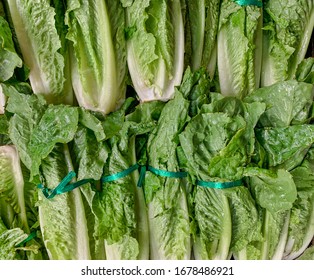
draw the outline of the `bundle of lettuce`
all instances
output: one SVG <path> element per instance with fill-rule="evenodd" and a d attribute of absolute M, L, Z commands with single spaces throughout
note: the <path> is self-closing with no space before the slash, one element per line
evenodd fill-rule
<path fill-rule="evenodd" d="M 147 133 L 151 131 L 156 125 L 156 120 L 159 116 L 164 103 L 159 101 L 141 104 L 131 111 L 133 99 L 127 99 L 121 109 L 109 115 L 103 122 L 105 131 L 108 138 L 106 142 L 98 142 L 95 137 L 84 132 L 85 128 L 80 129 L 79 136 L 74 139 L 74 147 L 75 161 L 78 166 L 78 179 L 94 177 L 95 171 L 101 175 L 100 189 L 94 189 L 87 185 L 81 188 L 89 210 L 89 223 L 91 227 L 92 239 L 96 241 L 94 250 L 96 259 L 123 260 L 149 259 L 149 237 L 146 208 L 143 190 L 138 184 L 139 178 L 139 168 L 141 160 L 141 147 L 145 147 Z M 107 152 L 103 153 L 104 163 L 99 164 L 102 157 L 99 153 L 99 147 L 105 145 Z M 95 157 L 99 159 L 95 162 Z"/>
<path fill-rule="evenodd" d="M 63 105 L 47 105 L 43 97 L 32 94 L 25 94 L 13 85 L 2 85 L 2 89 L 8 98 L 6 109 L 10 114 L 8 134 L 20 157 L 21 161 L 30 172 L 29 181 L 36 185 L 40 185 L 42 189 L 38 189 L 38 217 L 43 240 L 50 259 L 89 259 L 90 257 L 86 218 L 80 191 L 76 189 L 58 196 L 58 188 L 69 183 L 74 176 L 71 156 L 67 145 L 73 138 L 77 129 L 79 118 L 79 108 Z M 67 183 L 63 180 L 67 178 Z"/>
<path fill-rule="evenodd" d="M 4 233 L 4 252 L 15 252 L 7 257 L 26 259 L 17 252 L 30 250 L 34 254 L 26 258 L 73 259 L 148 259 L 148 236 L 147 221 L 143 190 L 137 187 L 138 173 L 135 169 L 127 176 L 107 181 L 103 174 L 115 174 L 136 164 L 135 145 L 135 136 L 148 132 L 153 127 L 164 103 L 158 102 L 143 104 L 129 114 L 127 120 L 125 115 L 134 107 L 134 99 L 128 98 L 119 111 L 106 116 L 98 117 L 82 108 L 65 105 L 48 105 L 41 96 L 25 93 L 21 84 L 13 85 L 2 84 L 2 88 L 8 99 L 6 107 L 6 122 L 1 118 L 6 127 L 1 130 L 1 142 L 13 144 L 16 148 L 8 146 L 1 147 L 1 167 L 8 171 L 5 177 L 7 184 L 1 185 L 1 218 L 4 224 L 0 231 Z M 29 221 L 37 234 L 37 240 L 28 241 Z M 20 167 L 17 151 L 25 171 L 23 176 L 18 172 Z M 101 180 L 102 186 L 96 185 Z M 27 220 L 25 214 L 30 216 Z"/>
<path fill-rule="evenodd" d="M 147 158 L 148 172 L 146 172 L 144 188 L 145 188 L 145 198 L 148 210 L 148 221 L 150 237 L 150 259 L 174 259 L 179 260 L 186 259 L 190 259 L 191 249 L 191 234 L 189 216 L 190 216 L 186 197 L 187 187 L 184 178 L 186 174 L 181 172 L 177 153 L 177 147 L 179 143 L 178 135 L 192 115 L 196 114 L 201 104 L 208 103 L 210 82 L 208 75 L 202 70 L 192 73 L 188 67 L 184 76 L 182 84 L 176 91 L 174 99 L 168 101 L 162 111 L 156 127 L 150 134 L 148 138 L 147 149 Z"/>
<path fill-rule="evenodd" d="M 3 42 L 1 52 L 4 61 L 8 61 L 1 82 L 6 81 L 1 87 L 1 111 L 5 104 L 6 114 L 0 119 L 9 121 L 7 136 L 18 152 L 22 163 L 29 172 L 29 181 L 35 185 L 40 186 L 41 190 L 34 190 L 37 195 L 38 217 L 42 239 L 50 259 L 87 259 L 103 255 L 104 246 L 96 246 L 90 226 L 86 220 L 86 215 L 89 214 L 86 201 L 77 187 L 90 181 L 100 179 L 106 158 L 107 147 L 103 144 L 98 147 L 99 152 L 94 159 L 98 159 L 96 166 L 102 164 L 101 172 L 96 172 L 89 178 L 76 182 L 70 141 L 83 136 L 82 127 L 94 134 L 99 143 L 106 139 L 100 120 L 82 108 L 100 112 L 100 116 L 117 109 L 124 100 L 126 87 L 126 59 L 123 22 L 124 14 L 121 4 L 107 6 L 106 1 L 68 1 L 67 5 L 59 1 L 4 1 L 5 9 L 1 6 L 1 10 L 11 26 L 11 30 L 6 20 L 1 20 Z M 25 81 L 29 78 L 30 87 L 19 82 L 21 71 Z M 81 107 L 69 107 L 64 104 L 72 105 L 76 103 L 71 86 Z M 97 48 L 90 45 L 97 39 Z M 89 161 L 84 157 L 83 164 Z M 22 71 L 15 70 L 23 66 Z M 94 24 L 86 24 L 92 20 Z M 13 37 L 11 31 L 15 32 Z"/>
<path fill-rule="evenodd" d="M 314 6 L 312 0 L 301 0 L 298 4 L 283 0 L 163 1 L 152 0 L 138 1 L 76 1 L 16 1 L 0 1 L 0 259 L 230 259 L 304 259 L 313 255 L 313 248 L 309 246 L 314 235 L 314 143 L 313 110 L 314 58 L 303 60 L 314 25 Z M 134 98 L 125 98 L 128 81 L 140 101 L 151 101 L 139 104 Z M 212 88 L 219 89 L 219 93 L 209 93 Z"/>
<path fill-rule="evenodd" d="M 50 1 L 46 0 L 40 1 L 4 1 L 5 11 L 14 34 L 16 47 L 29 71 L 29 81 L 34 93 L 43 96 L 48 103 L 57 104 L 77 104 L 87 109 L 107 114 L 118 109 L 124 101 L 126 90 L 126 75 L 127 71 L 126 58 L 126 44 L 124 35 L 125 23 L 125 17 L 124 10 L 120 1 Z"/>
<path fill-rule="evenodd" d="M 294 259 L 299 257 L 307 249 L 314 237 L 314 179 L 313 175 L 314 169 L 314 163 L 313 146 L 306 156 L 301 165 L 292 170 L 291 172 L 297 188 L 297 198 L 291 210 L 287 240 L 283 256 L 284 259 Z"/>
<path fill-rule="evenodd" d="M 40 237 L 40 232 L 38 222 L 38 212 L 35 206 L 37 199 L 37 194 L 33 184 L 29 182 L 29 172 L 20 160 L 20 157 L 16 148 L 9 137 L 9 121 L 8 117 L 5 113 L 6 97 L 3 91 L 3 83 L 7 83 L 12 80 L 16 79 L 16 70 L 22 67 L 22 61 L 16 52 L 10 28 L 4 14 L 2 5 L 0 2 L 0 104 L 0 167 L 1 171 L 0 178 L 0 259 L 43 259 L 47 258 L 47 254 Z M 22 88 L 29 92 L 31 88 L 27 85 L 23 84 Z"/>
<path fill-rule="evenodd" d="M 312 118 L 313 102 L 313 84 L 292 80 L 278 83 L 271 86 L 259 89 L 245 99 L 246 102 L 262 102 L 266 104 L 266 109 L 260 118 L 256 130 L 256 147 L 253 162 L 257 165 L 268 169 L 279 174 L 286 170 L 286 175 L 281 179 L 274 182 L 265 176 L 253 176 L 248 179 L 248 184 L 257 204 L 263 224 L 263 242 L 252 242 L 241 252 L 236 256 L 242 259 L 280 259 L 284 258 L 293 259 L 299 256 L 309 245 L 314 235 L 313 220 L 313 193 L 314 189 L 313 172 L 313 155 L 312 146 L 314 142 L 314 127 L 310 122 Z"/>
<path fill-rule="evenodd" d="M 249 167 L 250 160 L 254 149 L 254 128 L 259 118 L 266 108 L 262 102 L 246 103 L 234 97 L 224 97 L 219 94 L 211 93 L 211 103 L 203 105 L 199 113 L 189 121 L 184 130 L 179 135 L 181 153 L 185 158 L 185 167 L 193 184 L 192 190 L 189 194 L 189 202 L 193 242 L 194 259 L 230 259 L 232 251 L 239 251 L 250 243 L 261 239 L 260 229 L 261 227 L 254 199 L 244 184 L 243 178 L 249 174 L 258 171 Z"/>

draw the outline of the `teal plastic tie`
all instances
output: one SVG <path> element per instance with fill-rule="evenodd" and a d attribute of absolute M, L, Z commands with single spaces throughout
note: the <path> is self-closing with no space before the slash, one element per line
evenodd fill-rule
<path fill-rule="evenodd" d="M 76 182 L 69 184 L 64 187 L 60 193 L 64 193 L 69 192 L 85 184 L 89 183 L 93 183 L 94 181 L 94 179 L 83 179 L 81 180 L 80 180 Z"/>
<path fill-rule="evenodd" d="M 133 172 L 140 167 L 139 166 L 137 163 L 127 169 L 117 173 L 110 175 L 109 175 L 102 177 L 102 183 L 115 181 L 122 178 L 127 176 Z"/>
<path fill-rule="evenodd" d="M 93 179 L 83 179 L 76 182 L 70 184 L 71 180 L 77 175 L 74 171 L 70 171 L 64 178 L 60 183 L 58 186 L 53 189 L 50 189 L 45 187 L 41 184 L 38 185 L 38 188 L 41 189 L 46 198 L 50 199 L 56 196 L 57 195 L 72 191 L 73 190 L 85 184 L 90 183 L 94 181 Z"/>
<path fill-rule="evenodd" d="M 148 170 L 155 174 L 156 175 L 164 177 L 173 178 L 184 178 L 188 176 L 187 172 L 175 172 L 163 170 L 154 168 L 155 167 L 149 166 L 148 165 Z"/>
<path fill-rule="evenodd" d="M 186 172 L 175 172 L 158 169 L 155 168 L 151 166 L 145 167 L 147 166 L 141 166 L 140 174 L 137 186 L 140 187 L 142 187 L 145 179 L 145 175 L 147 170 L 158 176 L 172 178 L 183 178 L 187 177 L 188 173 Z"/>
<path fill-rule="evenodd" d="M 249 5 L 253 6 L 262 7 L 263 5 L 262 1 L 258 0 L 234 0 L 236 3 L 242 6 L 251 6 Z"/>
<path fill-rule="evenodd" d="M 30 241 L 36 237 L 36 232 L 34 231 L 35 232 L 31 232 L 26 239 L 25 239 L 16 245 L 15 247 L 20 247 L 24 245 L 26 243 Z"/>
<path fill-rule="evenodd" d="M 139 179 L 137 184 L 138 185 L 136 186 L 141 188 L 143 185 L 145 178 L 145 176 L 147 169 L 145 165 L 142 165 L 140 171 Z"/>
<path fill-rule="evenodd" d="M 46 188 L 46 187 L 41 184 L 38 185 L 38 188 L 41 189 L 46 198 L 50 199 L 54 197 L 55 197 L 55 195 L 64 193 L 65 191 L 64 191 L 66 187 L 76 175 L 77 174 L 73 171 L 70 171 L 59 184 L 53 189 Z M 67 191 L 69 190 L 65 190 Z"/>
<path fill-rule="evenodd" d="M 225 189 L 235 187 L 243 185 L 243 184 L 242 180 L 233 181 L 227 182 L 221 182 L 205 181 L 197 180 L 196 183 L 199 187 L 200 186 L 208 188 L 223 189 Z"/>

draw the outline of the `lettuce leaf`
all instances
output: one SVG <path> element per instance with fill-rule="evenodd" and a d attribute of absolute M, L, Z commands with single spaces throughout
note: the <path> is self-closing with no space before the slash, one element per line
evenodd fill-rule
<path fill-rule="evenodd" d="M 311 148 L 302 164 L 291 171 L 294 180 L 297 188 L 297 198 L 293 205 L 291 212 L 289 227 L 288 239 L 285 250 L 284 259 L 294 259 L 300 256 L 303 251 L 309 246 L 314 236 L 314 225 L 313 221 L 314 211 L 314 187 L 313 167 L 314 169 L 313 160 L 313 148 Z"/>
<path fill-rule="evenodd" d="M 12 34 L 8 23 L 1 15 L 0 18 L 0 83 L 9 79 L 13 76 L 15 68 L 20 67 L 22 67 L 22 61 L 21 59 L 16 52 L 14 44 L 12 38 Z"/>
<path fill-rule="evenodd" d="M 31 247 L 31 246 L 27 247 L 27 246 L 17 248 L 16 246 L 21 242 L 27 238 L 27 235 L 22 229 L 18 228 L 7 229 L 3 222 L 1 218 L 0 219 L 0 260 L 22 260 L 23 258 L 23 251 L 35 251 L 35 252 L 39 249 L 35 246 Z"/>
<path fill-rule="evenodd" d="M 189 64 L 193 71 L 198 71 L 200 67 L 204 67 L 208 72 L 211 78 L 213 78 L 216 69 L 217 51 L 217 38 L 219 18 L 220 6 L 221 1 L 217 0 L 212 1 L 210 0 L 200 0 L 196 1 L 187 1 L 187 18 L 188 24 L 185 25 L 186 32 L 190 32 L 189 36 L 191 37 L 191 53 L 188 53 Z"/>

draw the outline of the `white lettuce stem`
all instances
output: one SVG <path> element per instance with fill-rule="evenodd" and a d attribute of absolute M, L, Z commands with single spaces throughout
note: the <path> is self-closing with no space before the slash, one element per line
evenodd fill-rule
<path fill-rule="evenodd" d="M 287 243 L 288 233 L 290 218 L 290 210 L 288 210 L 286 215 L 284 224 L 282 230 L 281 228 L 280 237 L 274 253 L 271 258 L 273 260 L 279 260 L 283 259 L 284 252 L 286 243 Z"/>
<path fill-rule="evenodd" d="M 137 183 L 139 180 L 139 173 L 136 169 L 132 174 L 135 190 L 135 210 L 137 218 L 137 238 L 139 245 L 139 254 L 138 259 L 141 260 L 149 259 L 149 238 L 148 223 L 148 219 L 146 205 L 143 191 L 143 187 L 137 187 Z M 129 143 L 130 152 L 132 160 L 131 165 L 135 164 L 137 162 L 136 155 L 136 147 L 135 143 L 136 137 L 135 135 L 130 138 Z"/>
<path fill-rule="evenodd" d="M 291 66 L 289 67 L 288 78 L 289 79 L 293 79 L 295 75 L 296 70 L 299 64 L 304 58 L 308 49 L 309 43 L 311 39 L 311 35 L 313 31 L 314 25 L 314 12 L 309 11 L 311 15 L 310 14 L 310 19 L 308 20 L 301 37 L 299 41 L 300 41 L 299 47 L 295 50 L 296 55 L 292 62 Z M 313 11 L 314 7 L 312 7 Z"/>

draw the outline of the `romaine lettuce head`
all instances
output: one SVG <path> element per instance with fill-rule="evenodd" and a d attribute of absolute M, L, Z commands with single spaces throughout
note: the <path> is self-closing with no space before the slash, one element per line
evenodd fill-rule
<path fill-rule="evenodd" d="M 66 18 L 65 18 L 68 29 L 66 37 L 71 43 L 71 71 L 72 85 L 79 105 L 89 110 L 97 111 L 103 114 L 107 114 L 118 109 L 124 101 L 126 92 L 126 75 L 127 71 L 126 58 L 126 47 L 124 34 L 125 24 L 125 17 L 124 10 L 120 1 L 97 0 L 89 1 L 68 0 L 67 3 Z"/>
<path fill-rule="evenodd" d="M 232 0 L 223 0 L 221 5 L 219 21 L 219 25 L 217 43 L 217 52 L 218 56 L 217 61 L 220 88 L 223 95 L 230 96 L 235 96 L 242 98 L 260 86 L 260 77 L 262 53 L 261 53 L 262 23 L 262 9 L 254 5 L 248 5 L 242 6 Z"/>
<path fill-rule="evenodd" d="M 64 5 L 63 1 L 22 1 L 18 0 L 14 1 L 5 1 L 8 11 L 9 16 L 18 43 L 18 47 L 23 57 L 23 61 L 29 69 L 29 79 L 34 93 L 39 94 L 44 96 L 48 103 L 58 104 L 62 103 L 73 104 L 73 92 L 69 72 L 69 67 L 68 46 L 65 40 Z"/>
<path fill-rule="evenodd" d="M 136 0 L 129 4 L 125 0 L 127 24 L 126 32 L 127 42 L 127 61 L 132 83 L 141 101 L 159 100 L 166 101 L 170 99 L 174 96 L 174 87 L 179 85 L 182 79 L 184 63 L 184 31 L 180 0 L 167 1 L 167 0 Z"/>
<path fill-rule="evenodd" d="M 268 0 L 264 2 L 264 12 L 263 16 L 264 20 L 263 29 L 263 56 L 261 78 L 261 86 L 266 86 L 271 85 L 279 81 L 289 80 L 295 77 L 297 66 L 305 57 L 313 29 L 314 25 L 314 4 L 312 0 L 287 1 L 285 0 Z"/>

